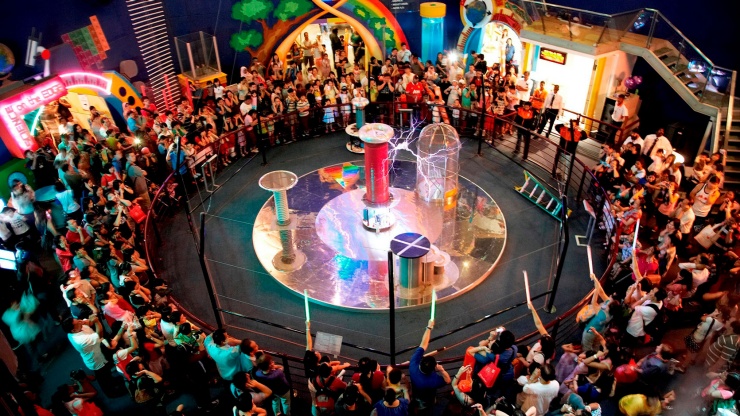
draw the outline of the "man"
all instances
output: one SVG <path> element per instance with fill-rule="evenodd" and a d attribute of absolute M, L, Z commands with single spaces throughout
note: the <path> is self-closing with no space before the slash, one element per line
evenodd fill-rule
<path fill-rule="evenodd" d="M 611 114 L 611 123 L 615 126 L 610 133 L 609 140 L 614 141 L 616 133 L 620 129 L 622 125 L 629 117 L 629 112 L 624 103 L 625 95 L 620 93 L 617 98 L 616 103 L 613 110 Z"/>
<path fill-rule="evenodd" d="M 419 79 L 423 79 L 425 70 L 423 65 L 419 59 L 419 57 L 415 55 L 412 56 L 412 57 L 410 66 L 412 71 Z"/>
<path fill-rule="evenodd" d="M 436 359 L 432 356 L 424 356 L 425 352 L 428 347 L 431 331 L 434 325 L 434 320 L 429 320 L 420 344 L 411 357 L 409 367 L 409 371 L 411 382 L 414 387 L 414 400 L 419 410 L 418 415 L 431 415 L 433 410 L 437 389 L 445 385 L 450 383 L 451 379 L 449 375 L 442 366 L 437 364 Z"/>
<path fill-rule="evenodd" d="M 240 364 L 239 366 L 241 371 L 246 372 L 252 374 L 257 362 L 257 358 L 256 354 L 259 350 L 259 346 L 255 341 L 248 338 L 244 338 L 240 343 L 239 348 L 241 353 L 239 357 Z"/>
<path fill-rule="evenodd" d="M 63 175 L 63 180 L 67 185 L 68 188 L 72 191 L 74 195 L 78 200 L 82 198 L 82 194 L 84 186 L 84 178 L 77 171 L 73 165 L 65 163 L 62 167 Z"/>
<path fill-rule="evenodd" d="M 411 52 L 407 47 L 406 43 L 401 43 L 401 49 L 398 53 L 398 61 L 402 63 L 408 63 L 411 61 L 411 57 L 412 53 Z"/>
<path fill-rule="evenodd" d="M 516 116 L 513 122 L 523 127 L 517 127 L 517 139 L 514 153 L 518 153 L 522 142 L 524 143 L 524 153 L 527 154 L 529 149 L 529 144 L 531 136 L 530 130 L 534 127 L 533 122 L 534 114 L 529 101 L 523 101 L 520 105 L 516 106 Z"/>
<path fill-rule="evenodd" d="M 666 157 L 674 152 L 671 142 L 664 136 L 664 131 L 661 127 L 655 134 L 650 134 L 645 137 L 642 149 L 642 153 L 646 159 L 652 159 L 658 151 L 662 149 Z"/>
<path fill-rule="evenodd" d="M 86 367 L 90 370 L 94 371 L 96 379 L 106 395 L 110 395 L 114 388 L 116 381 L 111 372 L 113 365 L 104 356 L 101 350 L 101 344 L 103 337 L 103 327 L 97 316 L 92 315 L 89 320 L 78 320 L 70 317 L 62 321 L 62 327 L 67 334 L 68 339 L 72 345 L 79 353 Z M 94 325 L 94 331 L 89 325 Z"/>
<path fill-rule="evenodd" d="M 626 341 L 631 345 L 636 345 L 638 339 L 642 339 L 646 334 L 646 328 L 654 321 L 663 305 L 663 301 L 667 296 L 666 290 L 660 288 L 654 288 L 635 304 L 634 310 L 629 320 L 626 330 L 627 334 Z"/>
<path fill-rule="evenodd" d="M 732 321 L 730 324 L 730 331 L 721 336 L 710 346 L 706 360 L 706 367 L 708 367 L 710 372 L 720 372 L 726 370 L 728 366 L 735 358 L 740 347 L 740 321 Z"/>
<path fill-rule="evenodd" d="M 648 385 L 657 385 L 672 373 L 671 361 L 675 356 L 673 348 L 667 344 L 659 344 L 653 353 L 648 354 L 638 361 L 636 370 L 639 375 L 639 379 L 644 383 Z"/>
<path fill-rule="evenodd" d="M 222 329 L 218 329 L 206 337 L 204 344 L 208 354 L 214 361 L 219 373 L 224 380 L 231 381 L 233 377 L 240 369 L 240 356 L 241 354 L 239 346 L 241 341 L 230 336 Z"/>
<path fill-rule="evenodd" d="M 532 107 L 534 111 L 535 115 L 535 126 L 539 125 L 543 110 L 545 101 L 549 92 L 545 88 L 545 82 L 541 81 L 539 84 L 539 88 L 535 89 L 535 90 L 531 96 Z"/>
<path fill-rule="evenodd" d="M 344 50 L 343 44 L 339 37 L 338 32 L 338 28 L 334 27 L 331 32 L 330 37 L 330 43 L 335 61 L 337 58 L 337 53 Z"/>
<path fill-rule="evenodd" d="M 88 246 L 92 241 L 92 239 L 87 232 L 83 227 L 79 226 L 76 220 L 71 218 L 67 220 L 67 232 L 65 236 L 68 244 L 76 243 L 80 243 L 84 246 Z"/>
<path fill-rule="evenodd" d="M 525 71 L 522 77 L 517 80 L 516 85 L 517 94 L 521 102 L 522 101 L 530 101 L 530 92 L 533 87 L 533 81 L 529 78 L 530 74 L 530 71 Z"/>
<path fill-rule="evenodd" d="M 572 155 L 576 153 L 579 142 L 583 136 L 583 134 L 579 127 L 577 119 L 571 119 L 568 125 L 561 125 L 558 131 L 561 137 L 559 145 L 562 148 Z"/>
<path fill-rule="evenodd" d="M 313 53 L 313 49 L 315 45 L 315 42 L 311 41 L 308 32 L 303 32 L 303 41 L 301 42 L 302 58 L 302 64 L 307 72 L 314 64 Z"/>
<path fill-rule="evenodd" d="M 470 65 L 468 66 L 469 70 L 468 71 L 464 73 L 463 77 L 467 85 L 470 85 L 473 80 L 476 76 L 476 73 L 474 65 Z"/>
<path fill-rule="evenodd" d="M 85 249 L 81 243 L 75 243 L 70 243 L 69 249 L 74 255 L 73 261 L 74 265 L 77 270 L 82 271 L 86 269 L 90 266 L 96 266 L 96 262 L 88 255 Z"/>
<path fill-rule="evenodd" d="M 485 60 L 485 57 L 482 53 L 477 55 L 474 64 L 475 70 L 484 73 L 487 71 L 487 64 Z"/>
<path fill-rule="evenodd" d="M 394 47 L 391 52 L 391 54 L 388 58 L 390 61 L 392 66 L 394 64 L 398 64 L 400 61 L 398 53 L 398 49 Z"/>
<path fill-rule="evenodd" d="M 546 98 L 544 108 L 544 113 L 538 129 L 538 134 L 542 134 L 545 127 L 549 123 L 548 130 L 546 136 L 549 137 L 555 122 L 555 120 L 561 111 L 563 106 L 563 99 L 559 92 L 559 85 L 554 85 L 552 93 Z"/>
<path fill-rule="evenodd" d="M 133 183 L 133 189 L 135 194 L 138 199 L 138 203 L 145 213 L 149 210 L 151 203 L 147 185 L 145 177 L 148 173 L 136 165 L 136 154 L 133 152 L 129 152 L 126 157 L 127 161 L 126 168 L 126 176 L 130 178 Z"/>
<path fill-rule="evenodd" d="M 528 379 L 526 376 L 520 376 L 517 381 L 522 387 L 523 391 L 526 395 L 523 403 L 521 409 L 525 411 L 534 406 L 536 410 L 536 416 L 544 416 L 548 411 L 551 402 L 558 394 L 560 386 L 556 380 L 554 368 L 550 364 L 546 364 L 540 368 L 535 369 Z"/>

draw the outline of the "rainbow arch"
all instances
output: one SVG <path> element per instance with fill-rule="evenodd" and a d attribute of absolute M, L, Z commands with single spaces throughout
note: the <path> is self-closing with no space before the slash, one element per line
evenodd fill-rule
<path fill-rule="evenodd" d="M 374 29 L 369 27 L 366 19 L 375 18 L 381 18 L 386 20 L 386 28 L 393 33 L 394 45 L 387 49 L 394 47 L 400 48 L 400 43 L 407 43 L 407 39 L 403 30 L 393 14 L 390 11 L 380 0 L 339 0 L 334 6 L 341 14 L 345 14 L 353 19 L 362 25 L 362 30 L 358 31 L 366 45 L 367 50 L 370 56 L 374 56 L 381 58 L 383 48 L 372 34 Z M 277 47 L 275 52 L 282 58 L 284 58 L 297 36 L 309 25 L 320 19 L 335 17 L 343 18 L 342 17 L 323 12 L 314 17 L 302 22 L 289 33 L 274 35 L 285 36 L 284 41 Z M 365 19 L 357 15 L 354 10 L 361 7 L 369 13 Z"/>

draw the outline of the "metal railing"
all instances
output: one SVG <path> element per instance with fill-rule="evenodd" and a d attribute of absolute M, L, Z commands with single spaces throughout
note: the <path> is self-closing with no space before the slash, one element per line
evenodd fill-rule
<path fill-rule="evenodd" d="M 608 248 L 609 261 L 601 280 L 605 279 L 615 260 L 619 241 L 618 228 L 610 213 L 610 205 L 607 193 L 600 185 L 596 174 L 583 162 L 549 138 L 530 132 L 523 136 L 521 154 L 512 152 L 517 148 L 516 139 L 510 136 L 487 143 L 481 135 L 478 140 L 478 154 L 489 151 L 498 152 L 519 164 L 551 186 L 556 187 L 572 201 L 573 211 L 578 210 L 582 200 L 586 199 L 606 226 L 605 244 Z M 371 104 L 366 110 L 368 121 L 379 121 L 394 125 L 406 125 L 404 117 L 414 114 L 428 120 L 434 115 L 454 123 L 462 136 L 469 136 L 487 126 L 487 121 L 492 118 L 494 125 L 511 125 L 516 129 L 524 128 L 514 123 L 511 115 L 499 116 L 468 110 L 424 103 L 389 102 Z M 155 195 L 144 225 L 145 252 L 153 273 L 166 279 L 176 279 L 176 276 L 164 276 L 154 255 L 161 240 L 159 229 L 161 219 L 174 213 L 174 208 L 169 204 L 178 191 L 170 188 L 173 183 L 186 188 L 182 176 L 173 172 L 166 179 Z M 272 118 L 273 123 L 282 123 L 282 129 L 272 129 L 272 138 L 268 128 L 258 130 L 258 141 L 264 161 L 271 142 L 291 142 L 307 131 L 289 128 L 297 114 L 288 114 Z M 212 307 L 219 325 L 247 331 L 251 330 L 231 324 L 224 324 L 221 318 L 222 314 L 277 329 L 289 333 L 305 335 L 305 331 L 255 316 L 251 316 L 222 308 L 211 293 Z M 545 325 L 557 341 L 570 339 L 578 328 L 572 318 L 578 310 L 590 300 L 590 293 L 570 309 Z M 187 219 L 198 253 L 203 256 L 203 218 L 199 227 L 195 226 L 191 215 L 194 211 L 189 196 L 199 193 L 194 206 L 203 206 L 217 189 L 203 197 L 201 186 L 187 194 L 180 193 L 180 206 L 183 198 L 187 203 Z M 302 358 L 276 352 L 275 356 L 280 357 L 295 391 L 304 398 L 308 393 L 302 369 Z M 490 322 L 503 314 L 526 306 L 526 302 L 519 302 L 476 319 L 434 337 L 432 341 L 439 342 L 472 327 Z M 343 345 L 358 351 L 389 357 L 410 352 L 416 347 L 410 346 L 397 351 L 388 352 L 343 341 Z M 336 109 L 342 119 L 342 105 L 314 109 L 304 116 L 316 121 L 325 117 L 329 109 Z M 224 153 L 215 151 L 232 132 L 224 135 L 214 145 L 218 173 L 223 166 Z M 309 123 L 308 135 L 312 136 L 325 131 L 327 123 Z M 441 360 L 441 364 L 448 366 L 458 365 L 464 358 L 460 356 Z M 519 338 L 518 343 L 531 343 L 537 335 L 536 330 Z M 204 320 L 188 314 L 196 322 L 204 328 L 215 329 Z M 533 297 L 533 300 L 554 294 L 554 287 Z M 460 111 L 458 120 L 449 120 L 454 111 Z M 210 285 L 208 273 L 204 266 L 203 272 L 206 284 Z M 244 166 L 253 163 L 254 155 L 242 162 Z M 348 123 L 354 122 L 354 116 L 351 112 L 346 119 Z M 457 345 L 473 340 L 474 336 L 457 343 Z M 399 112 L 404 107 L 412 112 Z M 436 350 L 441 351 L 449 347 L 445 346 Z M 600 120 L 590 119 L 594 124 Z M 355 361 L 350 357 L 344 357 L 350 361 Z"/>

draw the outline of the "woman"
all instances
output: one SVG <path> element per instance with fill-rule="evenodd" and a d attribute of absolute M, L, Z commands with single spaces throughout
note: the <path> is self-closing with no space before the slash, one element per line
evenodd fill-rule
<path fill-rule="evenodd" d="M 507 67 L 514 64 L 513 63 L 514 59 L 516 50 L 513 44 L 513 42 L 511 38 L 507 38 L 506 40 L 506 44 L 504 50 L 505 60 L 505 64 Z"/>
<path fill-rule="evenodd" d="M 69 386 L 65 384 L 59 387 L 53 397 L 53 401 L 54 401 L 60 404 L 73 416 L 102 416 L 103 414 L 102 410 L 89 398 L 87 396 L 76 393 L 72 393 Z"/>
<path fill-rule="evenodd" d="M 74 254 L 70 252 L 69 248 L 68 248 L 66 239 L 64 235 L 57 235 L 54 240 L 55 253 L 57 257 L 63 272 L 67 272 L 73 268 L 73 262 Z"/>
<path fill-rule="evenodd" d="M 268 66 L 270 74 L 272 80 L 278 80 L 282 81 L 284 78 L 284 66 L 277 53 L 274 53 Z"/>
<path fill-rule="evenodd" d="M 447 72 L 447 58 L 442 52 L 438 52 L 435 64 L 435 69 L 439 75 Z"/>
<path fill-rule="evenodd" d="M 408 416 L 408 407 L 409 403 L 407 399 L 403 398 L 397 398 L 395 390 L 391 389 L 387 389 L 385 392 L 384 398 L 376 403 L 370 415 L 373 416 Z"/>
<path fill-rule="evenodd" d="M 708 386 L 702 392 L 702 397 L 711 401 L 711 408 L 709 414 L 712 415 L 720 414 L 718 409 L 726 409 L 732 414 L 738 414 L 738 408 L 737 404 L 740 397 L 740 374 L 733 372 L 730 373 L 725 372 L 721 373 L 709 373 L 708 376 L 713 379 Z"/>

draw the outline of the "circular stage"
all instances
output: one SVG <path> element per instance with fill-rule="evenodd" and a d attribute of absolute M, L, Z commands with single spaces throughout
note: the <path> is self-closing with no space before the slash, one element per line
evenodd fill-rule
<path fill-rule="evenodd" d="M 367 310 L 383 310 L 389 308 L 388 273 L 387 259 L 391 240 L 399 234 L 411 232 L 423 234 L 433 243 L 429 270 L 420 286 L 413 288 L 403 287 L 398 280 L 398 272 L 394 273 L 395 280 L 396 308 L 419 306 L 430 302 L 433 288 L 440 301 L 460 295 L 478 285 L 491 273 L 504 249 L 507 231 L 504 217 L 495 201 L 485 191 L 461 175 L 457 194 L 447 199 L 446 205 L 423 202 L 414 192 L 416 181 L 416 162 L 395 160 L 391 165 L 390 183 L 393 200 L 391 207 L 394 223 L 390 228 L 377 232 L 366 229 L 363 225 L 365 183 L 363 162 L 346 163 L 325 167 L 300 177 L 295 187 L 287 192 L 291 219 L 289 225 L 277 226 L 273 197 L 269 198 L 258 214 L 253 228 L 253 241 L 256 255 L 267 272 L 288 289 L 302 296 L 305 290 L 311 299 L 328 306 Z"/>

